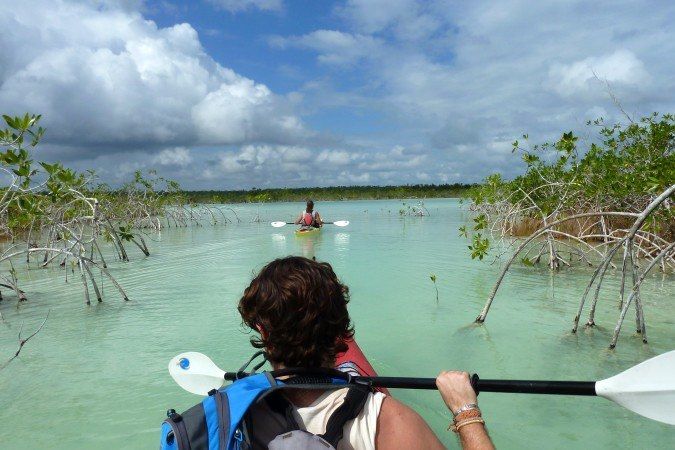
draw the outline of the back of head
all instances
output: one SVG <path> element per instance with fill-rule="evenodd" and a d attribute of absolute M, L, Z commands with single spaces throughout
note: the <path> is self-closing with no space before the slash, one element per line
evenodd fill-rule
<path fill-rule="evenodd" d="M 312 200 L 308 200 L 306 203 L 306 211 L 308 212 L 312 212 L 313 210 L 314 204 Z"/>
<path fill-rule="evenodd" d="M 238 306 L 243 322 L 252 329 L 261 333 L 260 337 L 251 339 L 252 346 L 265 349 L 271 362 L 290 367 L 332 367 L 337 354 L 347 350 L 345 340 L 354 336 L 347 308 L 348 298 L 348 288 L 340 283 L 330 264 L 313 261 L 306 258 L 293 256 L 274 260 L 265 266 L 245 290 Z"/>

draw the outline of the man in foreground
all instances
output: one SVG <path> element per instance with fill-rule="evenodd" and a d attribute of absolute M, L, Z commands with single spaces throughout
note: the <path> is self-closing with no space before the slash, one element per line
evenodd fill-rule
<path fill-rule="evenodd" d="M 264 267 L 245 290 L 238 307 L 244 323 L 260 335 L 251 339 L 253 347 L 264 349 L 274 369 L 289 367 L 334 367 L 337 355 L 347 350 L 347 341 L 353 337 L 354 332 L 347 309 L 348 287 L 340 283 L 330 265 L 299 257 L 288 257 L 273 261 Z M 397 400 L 380 392 L 370 392 L 357 416 L 344 424 L 343 436 L 338 445 L 338 450 L 359 449 L 440 449 L 444 447 L 427 424 L 415 411 Z M 477 404 L 477 399 L 466 372 L 442 372 L 435 381 L 443 399 L 454 416 L 451 427 L 459 436 L 462 447 L 467 450 L 481 450 L 494 448 L 484 426 L 484 421 Z M 331 391 L 299 389 L 283 393 L 293 406 L 298 424 L 311 433 L 322 434 L 331 415 L 345 402 L 347 388 Z M 265 408 L 261 406 L 252 412 L 260 425 L 256 433 L 264 434 Z"/>

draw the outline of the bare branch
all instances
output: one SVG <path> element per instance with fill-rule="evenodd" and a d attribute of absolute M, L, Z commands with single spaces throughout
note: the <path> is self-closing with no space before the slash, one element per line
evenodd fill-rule
<path fill-rule="evenodd" d="M 14 359 L 18 357 L 24 346 L 27 342 L 41 331 L 45 324 L 52 309 L 48 310 L 48 311 L 46 316 L 40 325 L 31 335 L 24 339 L 23 340 L 21 336 L 23 328 L 24 323 L 21 324 L 18 336 L 18 347 L 13 356 L 6 361 L 0 365 L 0 370 L 1 370 L 8 366 Z"/>

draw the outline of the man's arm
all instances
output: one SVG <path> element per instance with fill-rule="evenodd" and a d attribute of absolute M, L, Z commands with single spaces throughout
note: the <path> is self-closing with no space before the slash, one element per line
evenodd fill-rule
<path fill-rule="evenodd" d="M 377 423 L 377 429 L 375 442 L 377 450 L 404 449 L 444 449 L 443 445 L 424 420 L 412 409 L 388 395 L 383 401 Z M 463 372 L 442 372 L 437 378 L 436 383 L 446 405 L 451 411 L 456 411 L 465 405 L 477 403 L 477 396 L 470 383 L 469 373 Z M 461 445 L 463 450 L 491 450 L 495 449 L 482 423 L 470 423 L 460 427 L 458 432 Z"/>
<path fill-rule="evenodd" d="M 383 401 L 377 422 L 377 429 L 375 441 L 377 450 L 403 449 L 437 450 L 445 448 L 424 420 L 412 409 L 388 395 Z"/>
<path fill-rule="evenodd" d="M 473 423 L 461 427 L 459 431 L 459 435 L 461 446 L 463 450 L 493 450 L 495 449 L 485 429 L 484 424 L 478 423 Z"/>
<path fill-rule="evenodd" d="M 315 219 L 318 225 L 319 224 L 321 227 L 323 224 L 323 222 L 319 213 L 317 211 Z"/>
<path fill-rule="evenodd" d="M 467 404 L 477 404 L 477 396 L 470 382 L 470 378 L 468 372 L 459 372 L 448 371 L 440 373 L 436 380 L 436 384 L 446 405 L 454 413 Z M 463 450 L 494 450 L 494 447 L 483 423 L 471 423 L 460 427 L 458 432 L 461 444 Z"/>
<path fill-rule="evenodd" d="M 297 224 L 301 224 L 303 216 L 302 212 L 296 219 L 294 223 Z"/>

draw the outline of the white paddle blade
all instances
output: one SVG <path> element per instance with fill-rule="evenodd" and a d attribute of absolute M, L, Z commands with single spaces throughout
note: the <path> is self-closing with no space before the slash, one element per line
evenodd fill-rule
<path fill-rule="evenodd" d="M 348 225 L 349 225 L 350 222 L 346 220 L 342 220 L 338 221 L 335 221 L 334 224 L 335 225 L 339 227 L 344 227 Z"/>
<path fill-rule="evenodd" d="M 272 226 L 277 228 L 282 227 L 286 225 L 286 222 L 276 221 L 272 222 L 271 221 L 271 226 Z"/>
<path fill-rule="evenodd" d="M 210 390 L 220 388 L 225 384 L 224 376 L 225 372 L 216 366 L 210 358 L 198 352 L 187 352 L 178 355 L 171 359 L 168 366 L 169 373 L 179 386 L 190 393 L 201 395 L 207 395 Z"/>
<path fill-rule="evenodd" d="M 605 380 L 597 381 L 595 387 L 597 395 L 613 401 L 632 411 L 645 417 L 675 426 L 675 349 L 645 361 L 623 372 Z"/>

